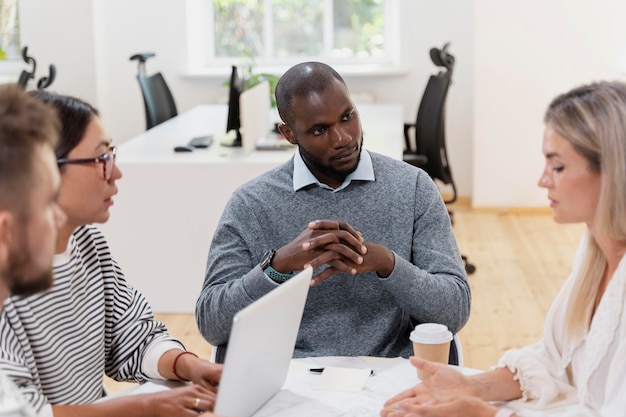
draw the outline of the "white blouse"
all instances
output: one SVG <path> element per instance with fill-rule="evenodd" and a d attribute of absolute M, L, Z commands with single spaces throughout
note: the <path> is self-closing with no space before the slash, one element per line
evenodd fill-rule
<path fill-rule="evenodd" d="M 509 368 L 520 382 L 524 398 L 515 402 L 523 408 L 540 409 L 552 415 L 567 416 L 604 416 L 609 417 L 626 416 L 626 255 L 622 260 L 609 283 L 592 320 L 589 331 L 583 340 L 576 343 L 568 343 L 563 326 L 567 301 L 571 295 L 574 278 L 581 266 L 583 256 L 589 239 L 585 236 L 577 252 L 572 273 L 557 296 L 550 309 L 545 323 L 543 340 L 523 348 L 506 352 L 497 366 Z"/>

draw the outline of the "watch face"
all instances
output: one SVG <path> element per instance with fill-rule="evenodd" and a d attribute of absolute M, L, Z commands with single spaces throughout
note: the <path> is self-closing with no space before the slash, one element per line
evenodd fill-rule
<path fill-rule="evenodd" d="M 275 250 L 271 250 L 267 252 L 266 252 L 263 257 L 260 264 L 261 269 L 264 270 L 268 267 L 270 266 L 271 262 L 276 251 Z"/>

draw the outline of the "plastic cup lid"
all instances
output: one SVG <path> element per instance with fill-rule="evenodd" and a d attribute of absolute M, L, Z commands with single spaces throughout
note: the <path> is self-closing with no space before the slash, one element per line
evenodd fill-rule
<path fill-rule="evenodd" d="M 448 342 L 452 340 L 453 336 L 452 334 L 445 325 L 434 323 L 426 323 L 424 324 L 417 325 L 410 335 L 410 340 L 414 342 L 428 344 L 438 344 Z"/>

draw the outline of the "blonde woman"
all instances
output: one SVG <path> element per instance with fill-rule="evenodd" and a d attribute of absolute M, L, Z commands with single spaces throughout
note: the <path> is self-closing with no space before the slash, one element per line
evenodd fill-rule
<path fill-rule="evenodd" d="M 626 411 L 626 263 L 624 256 L 626 249 L 626 85 L 619 82 L 600 82 L 576 88 L 554 99 L 546 112 L 543 148 L 546 164 L 538 185 L 546 189 L 556 223 L 586 223 L 587 231 L 576 254 L 572 273 L 556 298 L 548 314 L 542 340 L 524 348 L 506 352 L 495 369 L 475 376 L 464 376 L 451 368 L 412 358 L 412 363 L 435 374 L 425 382 L 390 399 L 381 413 L 385 417 L 408 416 L 450 416 L 454 415 L 496 417 L 524 415 L 524 409 L 541 410 L 541 415 L 578 416 L 622 416 Z M 498 407 L 489 402 L 515 401 Z"/>

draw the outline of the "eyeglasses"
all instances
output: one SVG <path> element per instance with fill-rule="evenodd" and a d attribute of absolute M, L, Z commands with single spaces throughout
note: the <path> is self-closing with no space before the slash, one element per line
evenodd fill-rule
<path fill-rule="evenodd" d="M 116 157 L 117 146 L 110 146 L 109 151 L 95 158 L 70 159 L 66 158 L 58 159 L 57 162 L 58 166 L 60 167 L 65 164 L 78 164 L 99 163 L 103 164 L 103 172 L 104 178 L 107 182 L 111 178 Z"/>

